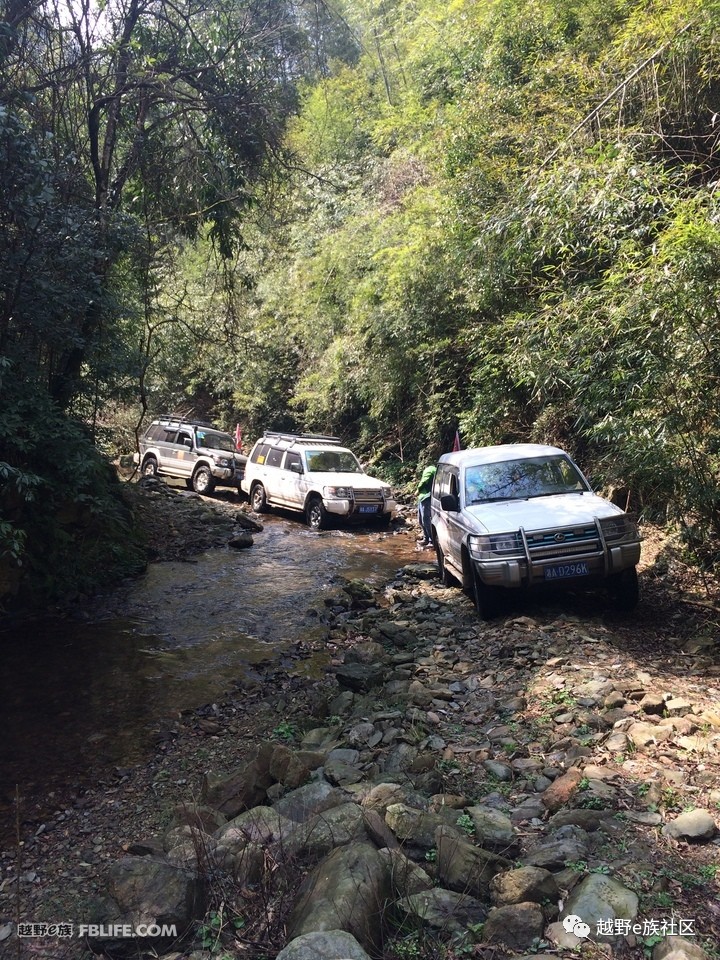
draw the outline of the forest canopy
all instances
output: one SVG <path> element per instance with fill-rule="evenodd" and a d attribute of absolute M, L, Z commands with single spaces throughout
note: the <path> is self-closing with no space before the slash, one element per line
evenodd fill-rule
<path fill-rule="evenodd" d="M 716 397 L 720 367 L 718 153 L 720 102 L 720 4 L 713 2 L 470 0 L 277 0 L 52 2 L 2 1 L 0 33 L 0 549 L 8 584 L 44 563 L 31 547 L 52 503 L 74 504 L 106 530 L 125 522 L 102 461 L 133 448 L 135 431 L 151 415 L 171 410 L 209 417 L 227 428 L 240 422 L 248 439 L 270 426 L 340 433 L 397 484 L 410 482 L 418 461 L 448 450 L 457 428 L 465 446 L 513 440 L 557 442 L 575 454 L 597 483 L 624 489 L 635 508 L 680 525 L 698 561 L 715 564 L 718 550 L 720 435 Z M 61 557 L 73 535 L 67 526 L 52 547 Z"/>

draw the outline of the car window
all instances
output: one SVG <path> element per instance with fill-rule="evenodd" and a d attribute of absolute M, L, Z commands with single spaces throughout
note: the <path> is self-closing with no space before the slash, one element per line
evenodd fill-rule
<path fill-rule="evenodd" d="M 290 469 L 294 466 L 300 465 L 302 469 L 302 460 L 301 456 L 297 453 L 288 451 L 286 455 L 285 464 L 285 469 Z"/>
<path fill-rule="evenodd" d="M 590 489 L 569 459 L 561 456 L 552 456 L 512 460 L 495 463 L 470 466 L 466 469 L 464 483 L 466 505 L 495 500 L 520 499 L 575 492 Z"/>
<path fill-rule="evenodd" d="M 154 441 L 154 440 L 165 439 L 165 430 L 162 424 L 152 424 L 148 429 L 146 433 L 146 439 Z"/>
<path fill-rule="evenodd" d="M 253 450 L 251 454 L 250 461 L 253 463 L 257 463 L 261 465 L 265 463 L 267 454 L 270 448 L 269 444 L 258 444 Z"/>
<path fill-rule="evenodd" d="M 348 451 L 317 451 L 307 450 L 306 455 L 307 468 L 311 472 L 331 472 L 354 473 L 363 473 L 362 468 L 352 453 Z"/>
<path fill-rule="evenodd" d="M 177 434 L 177 428 L 163 428 L 161 435 L 158 440 L 169 443 L 173 443 Z"/>
<path fill-rule="evenodd" d="M 268 466 L 279 467 L 281 463 L 284 451 L 280 448 L 272 447 L 266 455 L 266 463 Z"/>
<path fill-rule="evenodd" d="M 197 441 L 198 445 L 210 449 L 220 450 L 228 452 L 235 452 L 235 446 L 233 438 L 228 434 L 212 430 L 198 429 L 196 432 Z"/>

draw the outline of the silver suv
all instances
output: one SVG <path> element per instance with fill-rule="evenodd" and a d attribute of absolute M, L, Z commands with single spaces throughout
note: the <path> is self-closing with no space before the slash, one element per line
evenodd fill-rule
<path fill-rule="evenodd" d="M 516 444 L 470 449 L 441 456 L 432 489 L 431 520 L 439 573 L 445 586 L 457 581 L 472 595 L 479 614 L 486 620 L 497 614 L 508 591 L 536 585 L 569 584 L 605 581 L 620 609 L 630 610 L 638 603 L 637 563 L 640 557 L 640 538 L 634 521 L 618 507 L 594 493 L 584 476 L 566 453 L 556 447 L 528 444 Z"/>
<path fill-rule="evenodd" d="M 184 479 L 188 488 L 200 494 L 209 494 L 218 486 L 234 487 L 239 490 L 247 458 L 238 451 L 232 436 L 203 421 L 168 416 L 159 418 L 151 423 L 139 445 L 140 449 L 136 458 L 143 476 L 162 475 Z"/>
<path fill-rule="evenodd" d="M 303 512 L 311 529 L 320 530 L 329 526 L 332 516 L 353 521 L 373 521 L 384 526 L 388 525 L 396 505 L 389 486 L 367 474 L 351 451 L 343 446 L 338 438 L 314 435 L 286 434 L 266 431 L 251 450 L 246 467 L 242 488 L 249 496 L 252 507 L 258 513 L 266 512 L 273 505 Z"/>

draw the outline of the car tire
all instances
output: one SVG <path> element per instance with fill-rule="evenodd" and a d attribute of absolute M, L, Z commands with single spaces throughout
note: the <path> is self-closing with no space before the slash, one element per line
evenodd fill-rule
<path fill-rule="evenodd" d="M 501 611 L 503 598 L 500 592 L 499 588 L 490 587 L 483 583 L 477 571 L 473 570 L 473 601 L 478 614 L 482 620 L 487 621 L 491 620 L 498 616 Z"/>
<path fill-rule="evenodd" d="M 624 612 L 632 611 L 637 607 L 639 600 L 639 585 L 636 567 L 632 567 L 611 576 L 609 582 L 610 593 L 614 600 L 617 609 Z"/>
<path fill-rule="evenodd" d="M 260 482 L 253 485 L 250 495 L 250 500 L 253 511 L 259 514 L 268 512 L 269 508 L 264 487 Z"/>
<path fill-rule="evenodd" d="M 158 476 L 158 463 L 154 456 L 148 456 L 143 463 L 141 472 L 143 477 L 149 477 L 153 478 Z"/>
<path fill-rule="evenodd" d="M 439 579 L 445 587 L 453 586 L 455 579 L 448 571 L 445 565 L 444 555 L 442 549 L 439 544 L 437 538 L 437 534 L 433 530 Z"/>
<path fill-rule="evenodd" d="M 313 530 L 318 531 L 326 529 L 329 523 L 328 516 L 321 499 L 315 496 L 308 501 L 305 512 L 307 525 Z"/>
<path fill-rule="evenodd" d="M 200 466 L 194 473 L 192 479 L 192 487 L 195 492 L 201 495 L 208 495 L 212 493 L 215 488 L 215 483 L 209 469 L 204 466 Z"/>

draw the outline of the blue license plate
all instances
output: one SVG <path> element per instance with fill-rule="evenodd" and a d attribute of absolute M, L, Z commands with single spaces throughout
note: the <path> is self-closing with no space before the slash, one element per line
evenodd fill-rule
<path fill-rule="evenodd" d="M 573 562 L 545 567 L 544 574 L 546 580 L 553 580 L 570 578 L 589 575 L 589 570 L 586 562 Z"/>
<path fill-rule="evenodd" d="M 376 506 L 362 505 L 358 508 L 360 513 L 369 514 L 377 514 L 379 509 L 380 508 Z"/>

